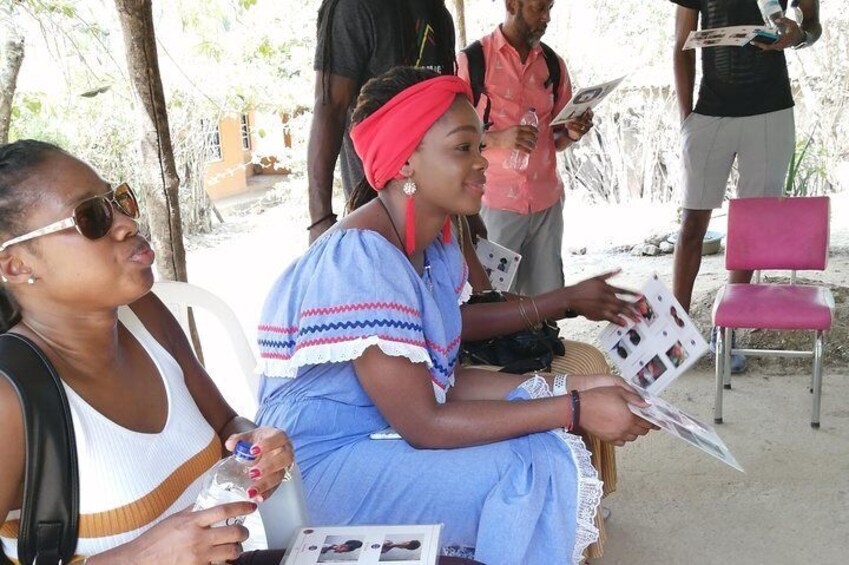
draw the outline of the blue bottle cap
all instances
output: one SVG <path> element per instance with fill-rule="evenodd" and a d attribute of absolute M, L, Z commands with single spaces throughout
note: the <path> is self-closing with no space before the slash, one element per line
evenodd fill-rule
<path fill-rule="evenodd" d="M 251 450 L 254 444 L 246 441 L 238 441 L 234 452 L 236 456 L 249 460 L 255 460 L 255 456 L 251 454 Z"/>

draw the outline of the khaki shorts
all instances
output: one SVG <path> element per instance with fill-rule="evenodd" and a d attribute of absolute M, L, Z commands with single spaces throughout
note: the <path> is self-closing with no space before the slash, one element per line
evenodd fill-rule
<path fill-rule="evenodd" d="M 490 240 L 522 255 L 512 290 L 523 295 L 532 296 L 562 287 L 564 283 L 562 256 L 561 249 L 564 229 L 563 210 L 563 198 L 548 209 L 534 213 L 526 214 L 490 208 L 483 206 L 480 215 L 486 226 Z"/>
<path fill-rule="evenodd" d="M 717 117 L 691 113 L 681 125 L 682 149 L 682 184 L 683 188 L 682 207 L 686 209 L 704 210 L 719 208 L 722 204 L 733 163 L 737 159 L 739 178 L 736 192 L 738 197 L 745 198 L 782 195 L 789 163 L 795 150 L 795 126 L 793 108 L 748 117 Z"/>

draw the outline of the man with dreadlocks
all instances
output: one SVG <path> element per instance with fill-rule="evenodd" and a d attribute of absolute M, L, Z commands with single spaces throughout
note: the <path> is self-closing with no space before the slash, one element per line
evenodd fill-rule
<path fill-rule="evenodd" d="M 341 171 L 346 198 L 364 177 L 362 163 L 355 153 L 348 131 L 351 111 L 361 88 L 366 81 L 398 65 L 428 68 L 443 74 L 454 74 L 455 34 L 452 19 L 442 0 L 323 0 L 318 15 L 318 31 L 315 61 L 316 79 L 314 114 L 308 149 L 309 210 L 312 224 L 308 228 L 311 242 L 335 223 L 331 200 L 334 170 L 337 157 L 341 157 Z"/>

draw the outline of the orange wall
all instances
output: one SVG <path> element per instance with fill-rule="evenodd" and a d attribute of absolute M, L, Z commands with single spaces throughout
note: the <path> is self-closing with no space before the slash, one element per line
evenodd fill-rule
<path fill-rule="evenodd" d="M 238 115 L 222 118 L 219 123 L 219 130 L 222 159 L 217 161 L 211 161 L 206 164 L 204 181 L 206 189 L 211 198 L 215 199 L 243 192 L 247 189 L 247 179 L 254 174 L 251 164 L 251 150 L 243 150 L 240 129 L 240 120 Z M 249 112 L 249 123 L 253 124 L 253 115 Z"/>

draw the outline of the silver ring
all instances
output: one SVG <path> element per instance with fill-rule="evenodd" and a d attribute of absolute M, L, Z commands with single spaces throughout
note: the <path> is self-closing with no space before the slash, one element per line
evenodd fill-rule
<path fill-rule="evenodd" d="M 284 470 L 284 474 L 281 482 L 287 482 L 291 481 L 292 477 L 292 470 L 294 466 L 294 462 L 287 466 Z"/>

